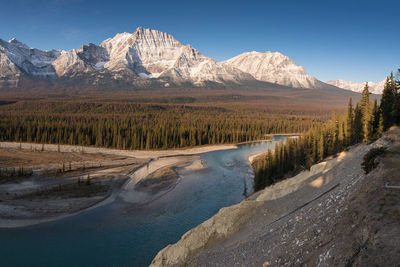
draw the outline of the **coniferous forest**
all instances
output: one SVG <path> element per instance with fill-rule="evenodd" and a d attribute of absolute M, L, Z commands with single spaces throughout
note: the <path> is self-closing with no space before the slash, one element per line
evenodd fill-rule
<path fill-rule="evenodd" d="M 334 113 L 331 119 L 321 126 L 313 126 L 296 139 L 290 138 L 284 143 L 277 144 L 273 152 L 269 151 L 264 157 L 253 164 L 255 171 L 255 190 L 260 190 L 282 179 L 288 175 L 292 175 L 302 170 L 308 169 L 314 164 L 322 160 L 326 157 L 337 153 L 352 145 L 362 142 L 368 143 L 379 138 L 382 132 L 388 130 L 392 125 L 400 123 L 400 80 L 395 80 L 392 73 L 386 81 L 381 100 L 379 105 L 377 100 L 371 102 L 368 83 L 366 83 L 361 99 L 355 106 L 351 98 L 349 100 L 347 111 L 342 114 Z"/>
<path fill-rule="evenodd" d="M 197 104 L 193 98 L 180 99 L 162 103 L 160 99 L 120 100 L 104 101 L 104 99 L 72 100 L 65 101 L 57 99 L 8 101 L 0 105 L 0 141 L 28 142 L 92 146 L 134 150 L 179 148 L 203 145 L 237 143 L 263 139 L 266 134 L 281 133 L 299 133 L 309 129 L 314 126 L 320 126 L 329 117 L 327 109 L 321 111 L 302 106 L 298 107 L 279 105 L 268 105 L 257 102 L 251 106 L 245 101 L 226 101 L 218 96 L 210 100 L 206 99 Z"/>

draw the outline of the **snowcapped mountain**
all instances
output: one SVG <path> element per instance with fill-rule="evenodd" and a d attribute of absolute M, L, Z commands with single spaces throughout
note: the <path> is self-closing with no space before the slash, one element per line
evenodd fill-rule
<path fill-rule="evenodd" d="M 350 81 L 345 81 L 340 79 L 338 80 L 330 80 L 326 82 L 326 83 L 337 87 L 356 92 L 362 92 L 365 86 L 365 83 L 358 83 Z M 373 82 L 368 82 L 370 92 L 376 94 L 382 94 L 383 89 L 386 81 L 386 79 L 385 79 L 380 82 L 375 83 Z"/>
<path fill-rule="evenodd" d="M 79 48 L 66 51 L 62 50 L 53 50 L 45 51 L 30 47 L 14 39 L 7 42 L 0 39 L 0 88 L 15 88 L 27 85 L 31 87 L 38 83 L 41 87 L 51 86 L 56 87 L 83 87 L 102 86 L 114 88 L 136 88 L 182 86 L 207 86 L 240 87 L 244 86 L 271 87 L 271 83 L 286 86 L 297 88 L 339 89 L 326 84 L 307 74 L 302 66 L 298 66 L 289 58 L 279 53 L 268 52 L 264 53 L 254 52 L 244 53 L 224 62 L 217 62 L 213 59 L 205 56 L 188 44 L 184 45 L 175 39 L 172 35 L 155 30 L 138 27 L 133 33 L 120 33 L 98 45 L 90 43 Z"/>
<path fill-rule="evenodd" d="M 315 78 L 307 74 L 302 66 L 298 66 L 288 57 L 278 52 L 270 52 L 268 51 L 264 53 L 254 51 L 243 53 L 222 63 L 226 66 L 227 65 L 234 67 L 252 75 L 255 79 L 267 82 L 298 88 L 319 88 L 324 85 L 324 84 Z"/>
<path fill-rule="evenodd" d="M 178 84 L 188 82 L 198 85 L 202 85 L 206 82 L 210 82 L 223 83 L 228 81 L 239 83 L 248 79 L 253 80 L 252 76 L 237 70 L 223 66 L 212 59 L 203 55 L 197 50 L 189 45 L 183 45 L 179 42 L 171 35 L 155 30 L 139 28 L 132 34 L 127 33 L 117 34 L 113 39 L 108 39 L 101 43 L 100 47 L 105 49 L 109 57 L 107 62 L 106 58 L 103 67 L 110 70 L 117 70 L 127 68 L 132 69 L 140 78 L 164 78 Z"/>
<path fill-rule="evenodd" d="M 31 48 L 15 39 L 11 39 L 8 43 L 0 39 L 0 54 L 7 56 L 11 61 L 23 71 L 33 76 L 42 76 L 43 78 L 54 77 L 56 74 L 54 70 L 51 66 L 51 63 L 61 55 L 61 51 L 56 50 L 44 51 L 35 48 Z"/>
<path fill-rule="evenodd" d="M 37 49 L 31 48 L 15 39 L 6 42 L 0 39 L 0 77 L 3 85 L 7 84 L 14 87 L 17 83 L 13 80 L 19 80 L 15 77 L 24 74 L 37 78 L 51 80 L 60 79 L 66 82 L 70 77 L 75 82 L 94 85 L 100 84 L 110 80 L 127 82 L 132 85 L 145 84 L 147 80 L 153 80 L 160 84 L 165 86 L 185 84 L 192 84 L 196 86 L 201 86 L 211 83 L 219 84 L 232 83 L 240 84 L 249 81 L 255 80 L 252 76 L 237 69 L 221 64 L 210 58 L 205 56 L 189 45 L 183 45 L 171 35 L 155 30 L 139 28 L 132 33 L 122 33 L 104 41 L 99 45 L 89 43 L 77 49 L 67 51 L 57 50 L 44 51 Z"/>

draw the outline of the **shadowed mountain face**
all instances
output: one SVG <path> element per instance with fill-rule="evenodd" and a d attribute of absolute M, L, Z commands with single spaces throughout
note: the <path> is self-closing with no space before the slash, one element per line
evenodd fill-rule
<path fill-rule="evenodd" d="M 44 51 L 30 47 L 14 39 L 7 42 L 0 39 L 0 89 L 4 90 L 17 88 L 22 90 L 57 89 L 74 88 L 79 89 L 135 89 L 172 87 L 181 88 L 189 87 L 194 88 L 221 88 L 246 89 L 275 88 L 280 89 L 289 87 L 296 88 L 306 88 L 344 91 L 334 86 L 326 84 L 307 74 L 302 66 L 298 66 L 289 58 L 279 53 L 261 53 L 255 52 L 245 53 L 224 62 L 217 62 L 213 59 L 205 56 L 189 45 L 183 45 L 171 35 L 155 30 L 138 28 L 132 33 L 122 33 L 103 41 L 99 46 L 91 43 L 69 51 L 57 50 Z"/>

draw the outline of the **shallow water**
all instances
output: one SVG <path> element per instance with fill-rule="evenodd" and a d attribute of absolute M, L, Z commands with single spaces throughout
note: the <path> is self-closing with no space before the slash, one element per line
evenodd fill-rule
<path fill-rule="evenodd" d="M 244 198 L 244 188 L 246 183 L 247 191 L 251 194 L 253 179 L 253 172 L 248 161 L 248 157 L 274 147 L 276 142 L 280 140 L 281 136 L 276 136 L 273 141 L 242 145 L 237 149 L 211 152 L 200 155 L 206 168 L 192 173 L 180 173 L 182 177 L 181 182 L 171 191 L 151 203 L 140 207 L 118 200 L 110 204 L 61 220 L 23 228 L 0 230 L 0 252 L 1 266 L 148 266 L 158 251 L 169 244 L 177 242 L 183 234 L 212 216 L 221 208 L 237 203 Z"/>

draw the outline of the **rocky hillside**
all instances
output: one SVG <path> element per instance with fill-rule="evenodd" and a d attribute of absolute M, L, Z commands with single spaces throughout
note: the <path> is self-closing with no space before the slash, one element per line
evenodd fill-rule
<path fill-rule="evenodd" d="M 185 234 L 177 244 L 170 245 L 160 251 L 152 262 L 152 266 L 278 266 L 286 265 L 293 266 L 396 266 L 400 260 L 400 180 L 398 176 L 400 172 L 400 128 L 394 128 L 372 144 L 355 146 L 333 158 L 329 158 L 296 176 L 283 181 L 254 194 L 249 198 L 234 206 L 221 209 L 215 216 Z M 361 166 L 365 153 L 376 147 L 388 147 L 386 153 L 375 160 L 377 167 L 366 175 Z"/>

